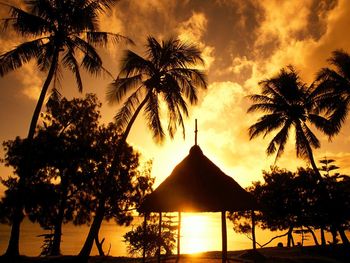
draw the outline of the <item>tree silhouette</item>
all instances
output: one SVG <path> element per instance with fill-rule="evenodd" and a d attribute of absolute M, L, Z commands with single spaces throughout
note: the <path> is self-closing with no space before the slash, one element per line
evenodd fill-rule
<path fill-rule="evenodd" d="M 287 236 L 287 245 L 288 247 L 294 244 L 292 233 L 297 229 L 297 233 L 311 233 L 316 245 L 320 245 L 313 230 L 323 228 L 332 232 L 335 237 L 338 230 L 344 245 L 349 243 L 344 231 L 349 228 L 349 223 L 350 219 L 349 212 L 349 176 L 335 176 L 327 177 L 320 181 L 316 177 L 313 169 L 298 168 L 297 172 L 292 172 L 272 166 L 271 171 L 263 171 L 264 182 L 254 182 L 247 190 L 255 196 L 259 203 L 261 208 L 260 212 L 256 216 L 256 221 L 262 229 L 269 229 L 270 231 L 283 230 L 287 230 L 286 233 L 275 237 L 265 244 L 258 244 L 264 247 L 276 238 Z M 246 212 L 237 212 L 229 214 L 229 218 L 234 222 L 234 231 L 242 233 L 249 233 L 251 229 L 250 222 L 251 214 Z"/>
<path fill-rule="evenodd" d="M 59 80 L 61 69 L 63 67 L 73 73 L 79 90 L 82 91 L 83 87 L 82 81 L 80 73 L 80 68 L 87 70 L 90 74 L 97 75 L 103 71 L 102 61 L 94 46 L 106 47 L 110 40 L 114 43 L 126 38 L 118 34 L 106 32 L 100 32 L 98 25 L 98 15 L 112 7 L 116 2 L 116 0 L 83 0 L 79 1 L 75 0 L 68 0 L 64 1 L 56 0 L 35 0 L 25 2 L 26 10 L 11 5 L 5 4 L 10 10 L 10 17 L 2 20 L 2 25 L 4 29 L 11 28 L 20 35 L 28 38 L 29 40 L 19 45 L 13 49 L 0 55 L 0 76 L 3 76 L 9 72 L 15 70 L 31 60 L 35 59 L 40 70 L 47 72 L 47 76 L 42 88 L 38 101 L 33 114 L 28 134 L 29 144 L 33 138 L 40 113 L 46 94 L 53 79 L 55 85 Z M 20 225 L 23 217 L 20 201 L 20 197 L 16 215 L 13 222 L 8 248 L 6 252 L 7 255 L 18 255 L 20 250 L 18 249 Z M 78 53 L 82 54 L 82 60 L 80 64 L 77 58 Z M 20 182 L 19 187 L 21 188 L 23 183 Z"/>
<path fill-rule="evenodd" d="M 313 124 L 317 129 L 330 137 L 340 131 L 332 123 L 327 115 L 323 115 L 318 108 L 313 91 L 313 84 L 309 88 L 300 79 L 294 68 L 291 66 L 286 69 L 281 69 L 279 74 L 269 79 L 264 80 L 259 83 L 263 93 L 248 96 L 254 103 L 248 110 L 248 112 L 262 112 L 266 114 L 259 118 L 258 121 L 249 128 L 250 140 L 260 135 L 264 136 L 278 129 L 278 131 L 269 144 L 266 151 L 268 155 L 276 153 L 276 160 L 281 156 L 283 152 L 293 126 L 295 133 L 295 141 L 296 155 L 309 161 L 316 174 L 321 177 L 314 160 L 312 148 L 320 148 L 320 142 L 308 125 Z"/>
<path fill-rule="evenodd" d="M 168 129 L 171 139 L 177 130 L 177 124 L 182 125 L 183 135 L 185 131 L 182 114 L 188 115 L 187 105 L 184 96 L 192 104 L 197 103 L 197 89 L 201 88 L 205 89 L 207 85 L 205 73 L 195 68 L 198 63 L 203 64 L 200 50 L 193 45 L 184 43 L 177 39 L 172 38 L 166 41 L 159 43 L 154 37 L 149 37 L 147 43 L 147 50 L 146 57 L 144 58 L 129 50 L 125 53 L 120 73 L 115 81 L 110 85 L 107 95 L 108 100 L 112 103 L 119 103 L 130 92 L 134 91 L 127 99 L 115 117 L 117 125 L 122 131 L 122 137 L 119 144 L 114 153 L 115 157 L 109 170 L 109 176 L 119 171 L 120 164 L 119 157 L 120 151 L 128 136 L 132 126 L 138 115 L 144 107 L 148 126 L 153 133 L 153 137 L 157 142 L 161 142 L 165 136 L 160 119 L 160 95 L 166 103 L 168 111 Z M 105 200 L 109 192 L 105 192 L 105 196 L 101 196 L 97 212 L 83 247 L 78 255 L 84 257 L 88 257 L 91 251 L 93 240 L 97 235 L 105 213 Z M 107 178 L 105 185 L 109 183 Z"/>
<path fill-rule="evenodd" d="M 122 60 L 121 70 L 117 78 L 109 87 L 107 98 L 110 103 L 120 103 L 128 93 L 133 92 L 126 100 L 121 108 L 115 117 L 117 123 L 124 131 L 124 137 L 126 138 L 133 124 L 141 110 L 144 108 L 147 124 L 153 134 L 153 138 L 158 142 L 161 142 L 165 136 L 160 119 L 160 98 L 162 98 L 166 104 L 168 112 L 168 131 L 171 138 L 173 138 L 179 124 L 182 128 L 183 132 L 183 136 L 185 136 L 185 131 L 183 119 L 183 113 L 188 118 L 188 112 L 186 98 L 191 105 L 197 103 L 198 99 L 197 94 L 199 88 L 207 89 L 206 77 L 203 72 L 195 68 L 198 63 L 202 64 L 201 52 L 196 46 L 181 42 L 180 40 L 172 38 L 160 43 L 153 37 L 148 37 L 147 42 L 147 52 L 145 58 L 142 57 L 130 50 L 126 51 Z"/>
<path fill-rule="evenodd" d="M 320 106 L 331 114 L 331 119 L 333 122 L 335 127 L 340 130 L 340 129 L 348 114 L 350 105 L 350 55 L 343 50 L 334 50 L 330 59 L 327 59 L 332 67 L 330 68 L 323 68 L 319 71 L 316 79 L 318 84 L 315 92 L 320 99 Z"/>
<path fill-rule="evenodd" d="M 86 224 L 90 222 L 96 209 L 98 200 L 105 191 L 109 193 L 106 204 L 105 220 L 114 219 L 119 225 L 130 224 L 133 218 L 131 212 L 140 202 L 143 197 L 150 192 L 154 181 L 150 176 L 151 168 L 151 163 L 147 163 L 142 169 L 139 165 L 139 153 L 134 151 L 132 147 L 125 144 L 120 153 L 121 168 L 119 173 L 114 174 L 108 185 L 102 185 L 108 172 L 108 168 L 113 158 L 113 152 L 121 137 L 115 124 L 99 125 L 100 115 L 98 109 L 101 105 L 93 94 L 89 94 L 83 99 L 76 99 L 68 100 L 64 98 L 59 100 L 50 100 L 47 105 L 48 110 L 43 118 L 43 126 L 39 126 L 39 130 L 32 141 L 33 151 L 32 176 L 26 185 L 26 201 L 24 205 L 26 213 L 31 221 L 40 223 L 41 227 L 53 229 L 52 243 L 46 252 L 52 255 L 59 255 L 63 223 L 72 222 L 76 225 Z M 18 172 L 23 162 L 27 139 L 17 138 L 4 144 L 6 153 L 5 164 L 10 165 Z M 8 187 L 4 201 L 4 208 L 11 209 L 10 203 L 14 201 L 15 188 L 18 184 L 17 178 L 10 178 L 3 183 Z M 13 215 L 10 210 L 3 215 L 4 219 L 9 218 Z M 102 246 L 99 241 L 95 239 L 97 246 Z"/>
<path fill-rule="evenodd" d="M 148 222 L 145 224 L 143 222 L 124 235 L 124 240 L 127 244 L 128 253 L 134 256 L 142 256 L 145 248 L 146 257 L 155 257 L 160 246 L 163 254 L 165 252 L 166 255 L 171 255 L 172 251 L 175 247 L 177 226 L 176 222 L 172 221 L 171 217 L 165 214 L 164 217 L 166 219 L 162 221 L 161 230 L 161 234 L 159 238 L 159 216 L 155 215 L 150 215 L 147 219 Z"/>

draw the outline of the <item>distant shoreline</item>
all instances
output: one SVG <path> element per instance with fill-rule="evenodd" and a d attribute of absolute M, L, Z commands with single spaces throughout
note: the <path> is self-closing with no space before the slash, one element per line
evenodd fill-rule
<path fill-rule="evenodd" d="M 283 262 L 303 263 L 308 262 L 318 262 L 322 263 L 331 262 L 335 263 L 339 262 L 350 262 L 350 248 L 342 245 L 327 245 L 326 247 L 316 246 L 294 247 L 290 248 L 284 247 L 280 248 L 276 247 L 260 248 L 255 251 L 251 250 L 228 251 L 228 256 L 229 262 Z M 79 257 L 75 256 L 38 257 L 32 257 L 22 256 L 16 259 L 3 257 L 0 257 L 0 262 L 5 263 L 51 263 L 60 262 L 64 263 L 83 262 Z M 204 253 L 181 255 L 179 263 L 196 262 L 214 263 L 221 262 L 221 251 L 204 252 Z M 103 257 L 97 256 L 91 256 L 88 261 L 88 263 L 139 263 L 143 260 L 139 258 L 123 257 L 117 257 L 107 256 Z M 176 255 L 170 256 L 162 256 L 162 262 L 166 262 L 168 263 L 176 261 Z M 157 262 L 157 258 L 147 259 L 147 262 Z"/>

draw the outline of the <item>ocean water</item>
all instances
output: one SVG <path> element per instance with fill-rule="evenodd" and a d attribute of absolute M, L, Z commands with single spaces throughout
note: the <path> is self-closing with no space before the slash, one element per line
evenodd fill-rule
<path fill-rule="evenodd" d="M 204 251 L 220 251 L 222 246 L 221 241 L 221 217 L 220 213 L 211 213 L 191 214 L 183 213 L 182 220 L 181 245 L 181 253 L 192 253 Z M 109 250 L 109 255 L 116 256 L 128 256 L 126 243 L 123 240 L 123 235 L 132 229 L 133 225 L 136 225 L 142 222 L 142 218 L 135 217 L 133 224 L 128 227 L 118 226 L 114 221 L 106 222 L 102 224 L 99 236 L 100 240 L 105 237 L 103 247 L 106 254 Z M 41 247 L 43 243 L 43 237 L 38 237 L 38 235 L 46 233 L 38 224 L 34 224 L 25 219 L 21 226 L 20 249 L 20 253 L 29 256 L 38 256 L 41 251 Z M 61 248 L 62 254 L 67 255 L 76 255 L 80 250 L 83 245 L 89 229 L 89 226 L 75 226 L 71 224 L 63 225 L 63 232 Z M 227 228 L 228 250 L 243 250 L 252 248 L 252 241 L 243 234 L 234 233 L 231 222 L 227 219 Z M 10 227 L 7 225 L 0 224 L 0 254 L 4 253 L 7 247 L 10 231 Z M 257 229 L 256 234 L 257 242 L 263 244 L 271 238 L 285 232 L 273 232 Z M 286 245 L 286 237 L 274 240 L 269 246 L 276 246 L 278 242 L 282 242 Z M 311 235 L 308 235 L 304 245 L 314 245 Z M 301 235 L 293 234 L 295 242 L 301 242 Z M 97 255 L 98 253 L 94 245 L 92 255 Z M 331 240 L 330 235 L 327 234 L 327 239 Z"/>

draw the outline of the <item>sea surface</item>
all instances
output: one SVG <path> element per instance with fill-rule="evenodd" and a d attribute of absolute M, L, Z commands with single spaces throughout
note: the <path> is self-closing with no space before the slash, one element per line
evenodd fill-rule
<path fill-rule="evenodd" d="M 190 225 L 182 225 L 181 242 L 181 253 L 191 253 L 209 251 L 221 251 L 221 217 L 219 213 L 202 213 L 195 216 L 189 215 L 186 221 L 186 213 L 183 217 L 183 222 Z M 142 222 L 142 218 L 135 217 L 133 224 L 129 227 L 119 226 L 113 221 L 105 222 L 102 224 L 99 239 L 106 238 L 103 247 L 105 252 L 112 256 L 128 256 L 127 246 L 124 240 L 123 235 Z M 29 256 L 38 256 L 41 251 L 41 247 L 43 243 L 43 237 L 38 237 L 38 235 L 48 233 L 37 224 L 32 223 L 25 219 L 21 226 L 20 249 L 20 253 Z M 89 229 L 89 226 L 75 226 L 71 224 L 67 224 L 63 226 L 63 232 L 61 248 L 62 254 L 67 255 L 74 255 L 78 253 L 83 245 Z M 243 234 L 234 233 L 231 222 L 227 219 L 228 250 L 243 250 L 252 248 L 252 242 L 248 237 Z M 7 247 L 10 231 L 10 226 L 2 224 L 0 224 L 0 254 L 4 253 Z M 261 244 L 266 242 L 271 238 L 284 232 L 273 232 L 256 229 L 257 242 Z M 286 243 L 286 237 L 273 240 L 270 246 L 276 246 L 278 242 Z M 305 245 L 314 245 L 313 240 L 309 234 L 304 242 Z M 300 235 L 294 234 L 295 242 L 301 242 Z M 94 245 L 92 256 L 98 253 Z M 197 222 L 191 224 L 194 218 Z M 199 224 L 203 227 L 198 228 Z"/>

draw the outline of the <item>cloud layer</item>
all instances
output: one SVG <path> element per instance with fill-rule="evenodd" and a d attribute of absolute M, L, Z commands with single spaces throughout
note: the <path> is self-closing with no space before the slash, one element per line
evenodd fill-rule
<path fill-rule="evenodd" d="M 209 86 L 207 91 L 200 94 L 200 103 L 191 109 L 191 117 L 186 123 L 187 137 L 184 142 L 180 136 L 162 146 L 157 146 L 152 142 L 150 133 L 146 133 L 142 119 L 138 120 L 129 139 L 131 143 L 143 151 L 147 157 L 154 159 L 154 172 L 158 184 L 167 176 L 176 163 L 184 157 L 193 143 L 194 118 L 199 118 L 199 142 L 205 154 L 243 185 L 249 185 L 251 181 L 261 179 L 261 170 L 270 168 L 275 159 L 266 157 L 265 152 L 269 138 L 249 141 L 247 130 L 258 116 L 245 114 L 250 102 L 245 97 L 260 90 L 257 84 L 260 80 L 270 77 L 286 65 L 294 64 L 305 82 L 311 83 L 317 71 L 321 68 L 327 66 L 327 60 L 333 50 L 341 48 L 350 52 L 350 37 L 348 33 L 350 22 L 350 6 L 346 0 L 308 0 L 304 1 L 252 0 L 246 1 L 230 0 L 204 1 L 198 0 L 176 1 L 149 0 L 141 1 L 119 1 L 117 8 L 101 18 L 101 30 L 118 32 L 133 39 L 137 45 L 128 48 L 123 44 L 102 53 L 106 66 L 114 74 L 118 74 L 118 66 L 122 49 L 129 48 L 143 55 L 146 36 L 152 35 L 160 39 L 178 35 L 183 40 L 195 42 L 203 51 L 209 78 Z M 19 125 L 21 119 L 28 118 L 28 107 L 34 107 L 36 94 L 44 78 L 30 65 L 1 79 L 2 95 L 0 102 L 1 109 L 16 112 L 17 120 L 9 123 L 14 129 L 1 132 L 1 140 L 12 138 L 16 135 L 25 135 L 24 125 Z M 335 159 L 342 172 L 350 174 L 350 154 L 349 121 L 340 134 L 330 143 L 326 138 L 322 139 L 322 148 L 314 152 L 317 160 L 325 156 Z M 294 147 L 292 141 L 288 146 L 284 155 L 277 164 L 293 170 L 300 165 L 306 165 L 304 161 L 295 159 Z M 95 91 L 104 102 L 106 87 L 110 79 L 86 79 L 86 91 Z M 20 40 L 10 31 L 6 36 L 0 38 L 1 52 L 10 49 Z M 62 94 L 69 96 L 77 95 L 72 77 L 66 77 L 62 85 Z M 113 114 L 118 109 L 105 105 L 102 113 L 105 121 L 112 121 Z M 6 116 L 2 113 L 0 121 L 4 123 Z M 13 96 L 13 92 L 20 92 L 22 96 Z M 17 105 L 27 105 L 24 109 Z"/>

